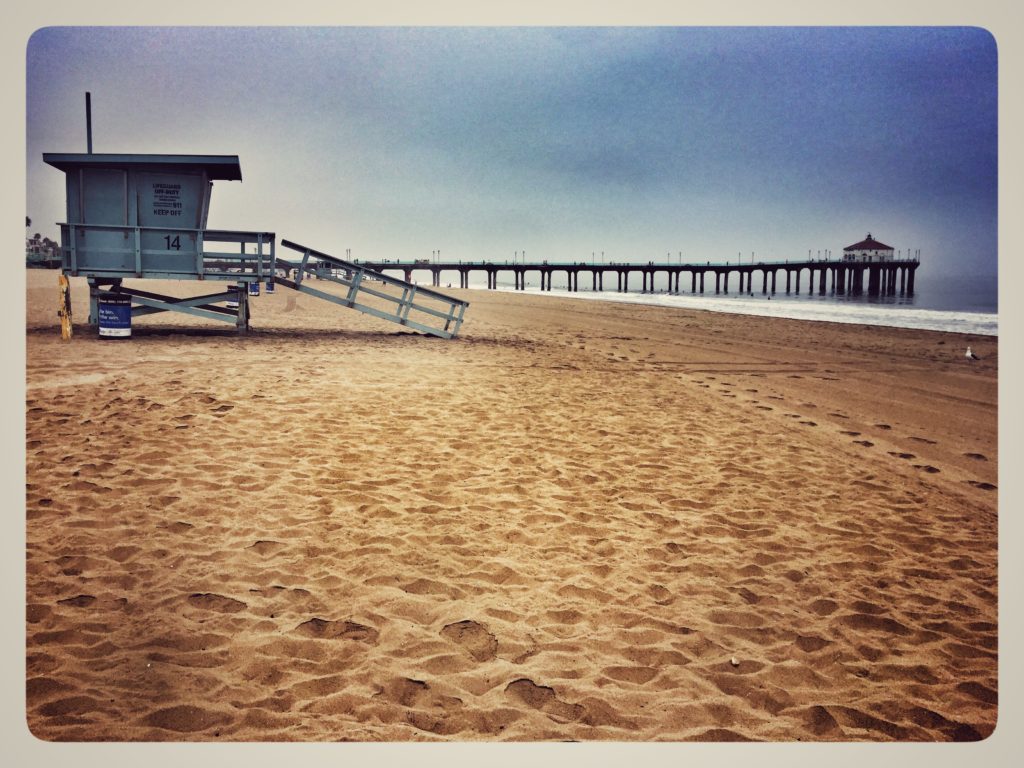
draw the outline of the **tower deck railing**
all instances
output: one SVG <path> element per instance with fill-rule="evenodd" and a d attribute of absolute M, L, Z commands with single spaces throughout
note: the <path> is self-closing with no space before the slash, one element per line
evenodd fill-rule
<path fill-rule="evenodd" d="M 274 276 L 276 266 L 275 235 L 269 232 L 88 224 L 61 223 L 62 255 L 62 269 L 67 275 L 109 278 L 137 278 L 215 280 L 227 280 L 239 282 L 257 282 Z M 236 252 L 207 249 L 210 243 L 238 245 Z"/>

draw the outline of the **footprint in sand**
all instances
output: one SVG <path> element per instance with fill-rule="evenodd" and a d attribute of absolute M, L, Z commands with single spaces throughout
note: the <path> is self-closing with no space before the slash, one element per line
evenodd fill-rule
<path fill-rule="evenodd" d="M 964 481 L 964 482 L 976 488 L 984 490 L 996 490 L 997 486 L 987 482 L 976 481 L 970 480 Z"/>
<path fill-rule="evenodd" d="M 799 423 L 803 425 L 812 426 L 817 426 L 816 422 L 810 421 L 801 421 L 797 423 Z"/>
<path fill-rule="evenodd" d="M 981 461 L 988 461 L 987 457 L 982 454 L 976 453 L 966 453 L 962 455 L 966 456 L 965 457 Z"/>
<path fill-rule="evenodd" d="M 914 468 L 920 469 L 926 472 L 931 473 L 939 473 L 940 471 L 939 469 L 933 466 L 929 465 L 922 465 L 914 464 Z"/>
<path fill-rule="evenodd" d="M 926 438 L 916 436 L 912 436 L 908 439 L 923 443 L 933 445 L 937 444 L 937 441 Z"/>
<path fill-rule="evenodd" d="M 376 694 L 404 707 L 413 708 L 424 704 L 428 704 L 431 697 L 429 684 L 424 681 L 408 678 L 398 678 L 393 680 Z"/>
<path fill-rule="evenodd" d="M 191 605 L 202 609 L 215 611 L 223 613 L 236 613 L 246 608 L 247 604 L 229 597 L 211 593 L 196 593 L 189 596 L 188 601 Z"/>
<path fill-rule="evenodd" d="M 839 432 L 841 434 L 853 437 L 859 436 L 861 433 L 857 431 L 845 430 Z"/>
<path fill-rule="evenodd" d="M 441 636 L 460 646 L 479 662 L 489 661 L 495 658 L 498 644 L 497 640 L 483 625 L 471 620 L 465 620 L 444 626 L 440 632 Z"/>
<path fill-rule="evenodd" d="M 831 641 L 825 639 L 817 636 L 808 636 L 798 635 L 795 643 L 801 650 L 809 653 L 817 651 L 831 644 Z"/>
<path fill-rule="evenodd" d="M 874 445 L 871 441 L 865 440 L 855 440 L 854 443 L 861 445 L 865 447 L 871 447 Z"/>
<path fill-rule="evenodd" d="M 558 699 L 553 688 L 537 685 L 531 680 L 522 678 L 511 682 L 504 688 L 507 694 L 525 704 L 530 708 L 542 711 L 556 721 L 567 722 L 579 719 L 585 712 L 584 708 L 577 704 L 570 704 Z"/>
<path fill-rule="evenodd" d="M 612 679 L 621 682 L 643 685 L 649 682 L 657 675 L 659 670 L 651 667 L 637 667 L 614 666 L 603 668 L 602 673 Z"/>
<path fill-rule="evenodd" d="M 828 414 L 831 416 L 844 419 L 849 419 L 849 416 L 839 413 L 835 412 Z"/>
<path fill-rule="evenodd" d="M 757 409 L 769 411 L 773 410 L 773 408 L 769 406 L 759 405 L 755 406 Z"/>
<path fill-rule="evenodd" d="M 880 423 L 880 424 L 873 425 L 877 428 L 884 430 L 889 430 L 893 428 L 889 425 Z"/>
<path fill-rule="evenodd" d="M 158 710 L 146 716 L 142 721 L 146 725 L 157 728 L 182 733 L 191 733 L 208 730 L 212 728 L 229 724 L 232 720 L 232 716 L 224 712 L 187 705 L 180 705 L 164 709 Z"/>
<path fill-rule="evenodd" d="M 811 603 L 809 607 L 811 611 L 820 616 L 826 616 L 838 609 L 839 605 L 836 601 L 825 598 L 820 598 Z"/>
<path fill-rule="evenodd" d="M 259 555 L 266 555 L 274 552 L 285 546 L 280 542 L 269 540 L 259 540 L 246 548 L 256 551 Z"/>
<path fill-rule="evenodd" d="M 671 591 L 662 585 L 656 584 L 648 588 L 648 593 L 658 605 L 668 605 L 674 601 L 675 599 Z"/>
<path fill-rule="evenodd" d="M 350 621 L 331 621 L 315 617 L 297 626 L 295 630 L 309 637 L 321 639 L 347 639 L 366 642 L 371 644 L 375 643 L 379 635 L 376 629 Z"/>
<path fill-rule="evenodd" d="M 889 451 L 888 453 L 889 455 L 903 459 L 913 459 L 917 457 L 914 454 L 910 453 Z"/>
<path fill-rule="evenodd" d="M 57 601 L 59 605 L 65 605 L 75 607 L 86 607 L 92 604 L 97 599 L 91 595 L 82 594 L 71 598 L 62 599 Z"/>

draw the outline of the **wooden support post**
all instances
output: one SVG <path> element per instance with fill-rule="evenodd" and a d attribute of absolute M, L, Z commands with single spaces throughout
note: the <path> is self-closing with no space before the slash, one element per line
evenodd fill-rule
<path fill-rule="evenodd" d="M 100 291 L 95 278 L 88 278 L 89 296 L 89 307 L 88 322 L 89 326 L 98 325 L 98 298 Z M 70 287 L 67 289 L 70 291 Z"/>
<path fill-rule="evenodd" d="M 236 329 L 239 334 L 245 334 L 249 329 L 248 287 L 246 283 L 239 281 L 237 285 L 238 306 L 236 324 Z"/>
<path fill-rule="evenodd" d="M 60 302 L 58 306 L 58 313 L 61 325 L 61 336 L 62 340 L 71 340 L 73 333 L 73 327 L 71 297 L 70 292 L 70 283 L 66 275 L 60 273 L 58 280 L 60 295 Z"/>

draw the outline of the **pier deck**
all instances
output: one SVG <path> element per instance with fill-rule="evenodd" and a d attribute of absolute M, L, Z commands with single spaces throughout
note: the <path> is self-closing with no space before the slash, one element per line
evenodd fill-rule
<path fill-rule="evenodd" d="M 554 274 L 565 274 L 569 292 L 579 291 L 580 273 L 591 275 L 592 291 L 604 291 L 605 276 L 614 276 L 616 292 L 629 292 L 630 277 L 639 272 L 642 292 L 653 292 L 655 274 L 666 273 L 671 293 L 685 292 L 688 276 L 690 293 L 710 293 L 713 282 L 715 294 L 729 294 L 732 274 L 738 275 L 737 293 L 754 293 L 754 275 L 758 274 L 761 294 L 800 293 L 805 271 L 807 292 L 859 295 L 913 295 L 915 274 L 920 262 L 916 260 L 899 260 L 875 262 L 808 260 L 721 264 L 706 263 L 613 263 L 557 262 L 519 263 L 484 261 L 447 261 L 443 262 L 366 260 L 357 262 L 362 266 L 380 272 L 393 270 L 402 272 L 407 282 L 412 282 L 414 271 L 430 272 L 432 285 L 439 286 L 441 271 L 458 271 L 460 288 L 469 288 L 469 274 L 482 271 L 487 275 L 487 288 L 496 289 L 499 274 L 512 272 L 516 290 L 525 290 L 527 273 L 539 275 L 540 289 L 550 291 Z"/>

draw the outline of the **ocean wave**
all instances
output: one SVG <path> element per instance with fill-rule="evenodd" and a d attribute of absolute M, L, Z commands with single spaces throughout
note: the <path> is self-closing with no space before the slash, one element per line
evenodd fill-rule
<path fill-rule="evenodd" d="M 573 292 L 562 290 L 542 291 L 537 287 L 528 287 L 523 291 L 499 285 L 498 291 L 647 305 L 789 319 L 907 328 L 992 336 L 998 336 L 998 316 L 994 313 L 937 310 L 898 305 L 861 304 L 850 300 L 841 301 L 808 299 L 800 300 L 761 296 L 706 296 L 660 293 L 655 294 L 581 291 Z"/>

